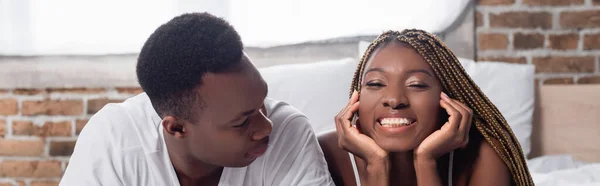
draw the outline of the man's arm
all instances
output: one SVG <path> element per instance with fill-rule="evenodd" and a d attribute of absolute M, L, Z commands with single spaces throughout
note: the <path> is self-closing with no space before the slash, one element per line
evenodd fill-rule
<path fill-rule="evenodd" d="M 275 137 L 273 145 L 270 150 L 273 151 L 269 156 L 266 163 L 267 167 L 265 167 L 267 172 L 265 175 L 267 179 L 266 185 L 317 185 L 321 186 L 334 185 L 331 177 L 322 151 L 319 145 L 315 134 L 307 118 L 301 114 L 287 119 L 289 121 L 281 121 L 273 120 L 274 125 L 282 125 L 277 129 L 279 134 Z M 279 124 L 275 122 L 284 122 Z"/>
<path fill-rule="evenodd" d="M 62 186 L 105 186 L 109 185 L 120 186 L 122 185 L 117 166 L 119 159 L 115 157 L 115 150 L 111 143 L 112 138 L 108 135 L 110 131 L 108 123 L 107 111 L 100 111 L 90 119 L 78 137 L 74 150 L 64 174 L 59 185 Z"/>

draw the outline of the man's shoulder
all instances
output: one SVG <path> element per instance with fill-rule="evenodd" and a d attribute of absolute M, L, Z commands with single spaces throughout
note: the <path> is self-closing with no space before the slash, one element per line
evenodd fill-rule
<path fill-rule="evenodd" d="M 117 149 L 122 149 L 141 145 L 139 134 L 148 134 L 148 130 L 154 130 L 155 128 L 151 126 L 155 119 L 148 110 L 149 100 L 146 100 L 147 96 L 142 93 L 119 103 L 111 103 L 107 104 L 89 119 L 89 120 L 82 130 L 79 138 L 95 140 L 102 139 L 107 141 Z"/>
<path fill-rule="evenodd" d="M 264 103 L 267 110 L 267 116 L 269 117 L 287 115 L 304 115 L 301 111 L 297 109 L 293 106 L 284 101 L 278 100 L 272 98 L 266 97 Z"/>
<path fill-rule="evenodd" d="M 311 132 L 313 127 L 311 127 L 309 119 L 299 110 L 293 106 L 283 101 L 276 100 L 271 98 L 265 98 L 265 104 L 267 111 L 267 117 L 271 120 L 273 124 L 273 128 L 274 132 L 278 129 L 282 129 L 289 130 L 295 129 L 310 128 Z"/>
<path fill-rule="evenodd" d="M 137 118 L 136 111 L 140 114 L 143 109 L 143 103 L 140 98 L 144 96 L 142 94 L 129 98 L 122 102 L 116 103 L 109 103 L 105 105 L 96 113 L 92 116 L 88 122 L 85 127 L 89 127 L 94 124 L 103 126 L 107 127 L 128 126 L 122 123 L 129 123 Z M 97 123 L 103 123 L 101 124 L 95 124 Z"/>
<path fill-rule="evenodd" d="M 277 185 L 334 185 L 328 172 L 326 163 L 309 120 L 301 111 L 282 101 L 267 98 L 264 103 L 267 108 L 267 115 L 274 125 L 269 139 L 269 149 L 266 154 L 250 165 L 250 170 L 255 170 L 266 171 L 265 179 L 270 183 Z"/>

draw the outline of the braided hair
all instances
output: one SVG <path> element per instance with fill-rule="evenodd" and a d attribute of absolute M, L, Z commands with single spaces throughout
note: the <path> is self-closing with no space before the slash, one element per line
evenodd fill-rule
<path fill-rule="evenodd" d="M 363 75 L 366 64 L 376 49 L 383 47 L 392 42 L 396 42 L 409 45 L 417 51 L 432 68 L 435 74 L 440 81 L 442 86 L 442 91 L 446 93 L 449 97 L 456 99 L 465 104 L 473 110 L 473 121 L 474 125 L 477 130 L 471 130 L 471 134 L 476 133 L 484 138 L 493 148 L 507 166 L 512 177 L 512 182 L 520 186 L 529 186 L 534 184 L 527 167 L 524 155 L 522 151 L 521 147 L 507 122 L 497 108 L 486 96 L 466 72 L 455 55 L 451 51 L 439 38 L 425 31 L 416 29 L 408 29 L 401 32 L 395 31 L 387 31 L 380 35 L 369 45 L 355 71 L 351 86 L 350 95 L 355 91 L 360 92 Z"/>

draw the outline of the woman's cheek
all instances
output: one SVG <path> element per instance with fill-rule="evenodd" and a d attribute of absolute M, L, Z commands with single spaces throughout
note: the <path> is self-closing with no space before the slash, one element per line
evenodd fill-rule
<path fill-rule="evenodd" d="M 362 132 L 368 135 L 372 132 L 374 123 L 374 119 L 375 117 L 374 115 L 376 111 L 378 100 L 377 95 L 370 92 L 366 93 L 362 92 L 359 98 L 359 100 L 360 104 L 358 113 L 360 122 L 358 123 L 362 126 L 360 126 Z"/>

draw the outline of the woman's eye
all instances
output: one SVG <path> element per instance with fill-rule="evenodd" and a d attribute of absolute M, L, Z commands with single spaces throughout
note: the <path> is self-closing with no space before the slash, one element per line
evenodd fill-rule
<path fill-rule="evenodd" d="M 378 82 L 368 82 L 367 81 L 366 86 L 373 87 L 383 87 L 384 85 L 382 83 Z"/>
<path fill-rule="evenodd" d="M 420 83 L 412 83 L 414 84 L 410 84 L 409 87 L 418 88 L 426 88 L 430 87 L 426 84 Z"/>

